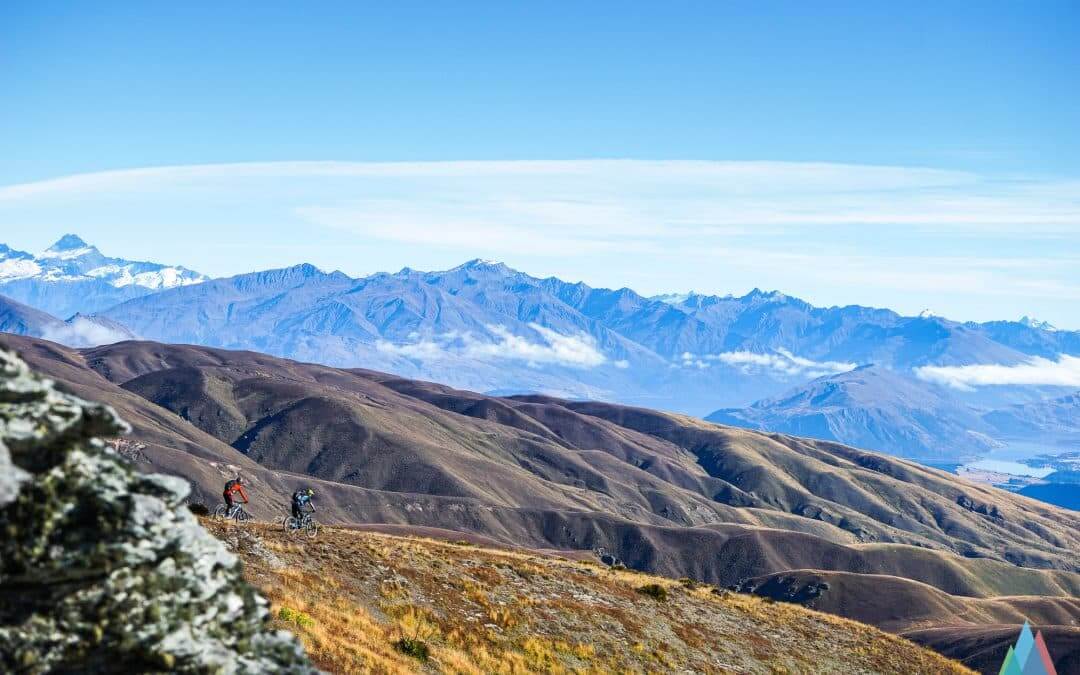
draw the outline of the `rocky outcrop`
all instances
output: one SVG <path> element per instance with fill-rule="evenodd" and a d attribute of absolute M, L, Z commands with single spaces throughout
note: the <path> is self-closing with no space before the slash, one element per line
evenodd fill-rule
<path fill-rule="evenodd" d="M 57 391 L 49 381 L 36 377 L 14 355 L 0 350 L 0 672 L 50 672 L 315 673 L 293 636 L 269 630 L 267 602 L 242 580 L 238 559 L 204 530 L 182 504 L 190 488 L 184 480 L 160 475 L 139 475 L 98 437 L 125 432 L 126 426 L 107 407 L 91 404 Z"/>

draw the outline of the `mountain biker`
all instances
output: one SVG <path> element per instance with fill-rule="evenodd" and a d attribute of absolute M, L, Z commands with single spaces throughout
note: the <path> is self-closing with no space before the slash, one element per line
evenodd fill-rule
<path fill-rule="evenodd" d="M 312 514 L 316 511 L 311 499 L 314 494 L 314 490 L 310 488 L 302 488 L 293 493 L 292 498 L 292 515 L 299 523 L 303 518 L 305 506 L 309 508 Z"/>
<path fill-rule="evenodd" d="M 235 478 L 226 482 L 224 487 L 223 496 L 225 502 L 227 506 L 227 517 L 231 517 L 241 504 L 247 504 L 249 501 L 244 487 L 246 482 L 241 475 Z M 240 501 L 236 500 L 238 496 Z"/>

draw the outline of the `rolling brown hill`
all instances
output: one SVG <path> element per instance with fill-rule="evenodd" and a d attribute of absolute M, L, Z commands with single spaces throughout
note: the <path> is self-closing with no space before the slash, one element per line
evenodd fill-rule
<path fill-rule="evenodd" d="M 951 595 L 927 584 L 895 576 L 814 570 L 792 570 L 749 579 L 740 585 L 740 590 L 779 600 L 793 601 L 808 607 L 848 617 L 886 630 L 905 631 L 934 626 L 951 625 L 1022 624 L 1025 619 L 1036 625 L 1076 625 L 1080 615 L 1080 598 L 1037 595 L 999 596 L 986 598 Z"/>
<path fill-rule="evenodd" d="M 587 551 L 602 546 L 634 568 L 723 585 L 808 570 L 824 575 L 831 588 L 817 599 L 824 611 L 853 615 L 896 632 L 937 627 L 969 615 L 963 626 L 1012 621 L 1027 612 L 1056 621 L 1078 620 L 1076 602 L 1063 600 L 1080 594 L 1080 515 L 905 461 L 832 443 L 721 426 L 682 416 L 623 406 L 531 396 L 498 398 L 363 370 L 341 370 L 257 354 L 137 341 L 77 351 L 39 340 L 2 335 L 0 342 L 78 395 L 114 405 L 135 428 L 133 457 L 145 465 L 190 479 L 200 500 L 217 502 L 223 480 L 241 470 L 252 480 L 256 515 L 271 517 L 284 511 L 287 495 L 299 485 L 314 484 L 322 519 L 340 523 L 380 523 L 453 530 L 527 548 Z M 896 598 L 884 619 L 874 607 L 881 577 L 891 579 Z M 987 600 L 981 612 L 966 612 L 966 603 Z M 1039 596 L 1026 605 L 999 596 Z"/>

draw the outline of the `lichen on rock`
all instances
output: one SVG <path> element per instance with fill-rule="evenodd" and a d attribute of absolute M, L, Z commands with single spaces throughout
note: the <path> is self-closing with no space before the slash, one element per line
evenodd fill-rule
<path fill-rule="evenodd" d="M 204 529 L 183 504 L 189 489 L 186 481 L 168 476 L 139 474 L 99 439 L 128 431 L 110 408 L 77 399 L 55 389 L 50 381 L 34 376 L 15 355 L 0 350 L 0 672 L 48 673 L 53 672 L 315 673 L 298 643 L 289 633 L 268 630 L 268 602 L 242 579 L 238 559 Z"/>

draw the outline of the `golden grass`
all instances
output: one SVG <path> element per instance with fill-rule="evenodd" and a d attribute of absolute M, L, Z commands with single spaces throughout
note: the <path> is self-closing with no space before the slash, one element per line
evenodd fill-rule
<path fill-rule="evenodd" d="M 971 673 L 954 662 L 866 626 L 785 603 L 766 603 L 754 596 L 731 593 L 716 594 L 708 584 L 683 582 L 571 560 L 425 539 L 327 529 L 315 541 L 289 541 L 275 529 L 259 524 L 211 524 L 212 532 L 242 527 L 289 566 L 279 569 L 254 554 L 244 555 L 246 576 L 268 596 L 275 626 L 296 633 L 318 667 L 333 673 L 401 673 L 430 672 L 472 675 L 567 674 L 665 672 L 687 669 L 707 673 L 732 672 L 752 663 L 751 673 L 812 672 L 820 655 L 813 652 L 813 644 L 831 651 L 840 664 L 850 661 L 853 671 L 893 673 Z M 426 663 L 406 655 L 394 646 L 404 638 L 424 643 L 430 653 Z M 668 594 L 664 603 L 643 595 L 636 589 L 654 584 Z"/>

